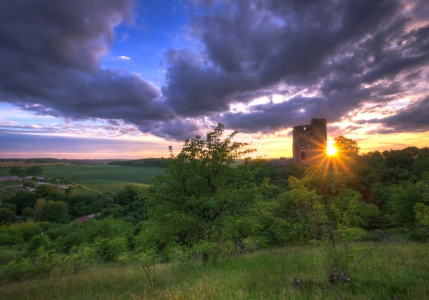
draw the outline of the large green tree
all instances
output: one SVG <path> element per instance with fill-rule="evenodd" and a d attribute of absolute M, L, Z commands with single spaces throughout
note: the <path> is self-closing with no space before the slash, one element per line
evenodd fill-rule
<path fill-rule="evenodd" d="M 257 150 L 244 147 L 248 144 L 232 141 L 238 132 L 234 132 L 222 139 L 225 127 L 219 123 L 213 132 L 208 133 L 205 140 L 198 136 L 191 140 L 186 140 L 182 150 L 177 156 L 173 155 L 170 146 L 171 155 L 165 175 L 154 176 L 154 184 L 152 188 L 152 200 L 149 200 L 149 219 L 145 224 L 136 245 L 144 250 L 155 250 L 162 254 L 174 246 L 181 246 L 201 256 L 204 262 L 220 253 L 235 242 L 239 243 L 249 234 L 248 227 L 244 228 L 245 223 L 236 221 L 248 217 L 249 207 L 254 203 L 257 196 L 257 188 L 249 179 L 253 175 L 245 168 L 233 168 L 234 159 L 238 159 Z"/>

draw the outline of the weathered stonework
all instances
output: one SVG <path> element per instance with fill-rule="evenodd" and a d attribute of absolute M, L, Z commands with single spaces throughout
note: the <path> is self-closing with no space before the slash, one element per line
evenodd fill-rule
<path fill-rule="evenodd" d="M 327 143 L 327 134 L 326 119 L 321 119 L 313 118 L 311 121 L 311 125 L 304 125 L 294 126 L 293 131 L 293 159 L 294 163 L 298 163 L 317 158 L 322 158 L 326 155 Z"/>

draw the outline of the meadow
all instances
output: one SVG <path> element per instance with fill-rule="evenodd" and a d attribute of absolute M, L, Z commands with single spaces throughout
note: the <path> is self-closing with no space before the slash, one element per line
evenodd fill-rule
<path fill-rule="evenodd" d="M 355 282 L 331 285 L 327 278 L 329 271 L 326 260 L 319 248 L 307 244 L 254 252 L 208 266 L 198 265 L 181 266 L 172 264 L 161 264 L 156 266 L 156 279 L 153 288 L 149 285 L 142 272 L 136 266 L 113 264 L 102 264 L 95 266 L 81 274 L 64 276 L 55 275 L 49 278 L 1 285 L 0 299 L 137 299 L 277 299 L 429 299 L 429 248 L 427 244 L 407 242 L 382 246 L 369 254 L 354 273 L 347 273 Z M 367 242 L 353 245 L 357 252 L 356 260 L 374 245 Z M 295 279 L 301 279 L 305 284 L 301 286 L 295 284 Z"/>
<path fill-rule="evenodd" d="M 94 194 L 107 192 L 116 193 L 123 189 L 127 185 L 135 185 L 146 186 L 151 184 L 149 177 L 165 173 L 165 168 L 149 167 L 136 167 L 128 166 L 106 165 L 84 165 L 82 166 L 44 166 L 42 176 L 57 177 L 68 177 L 66 178 L 76 177 L 74 184 L 78 186 L 81 185 L 83 186 L 76 189 L 76 193 L 89 194 L 94 193 Z M 8 175 L 8 169 L 2 168 L 0 171 L 0 176 L 4 175 Z"/>

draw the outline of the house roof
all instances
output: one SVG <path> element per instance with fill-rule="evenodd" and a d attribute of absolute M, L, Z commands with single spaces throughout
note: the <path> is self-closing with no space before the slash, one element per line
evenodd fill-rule
<path fill-rule="evenodd" d="M 84 223 L 89 219 L 87 216 L 83 216 L 75 219 L 77 222 Z"/>
<path fill-rule="evenodd" d="M 99 213 L 95 213 L 97 214 L 92 214 L 85 216 L 80 217 L 75 219 L 77 221 L 81 223 L 84 223 L 89 219 L 95 216 L 99 215 Z"/>

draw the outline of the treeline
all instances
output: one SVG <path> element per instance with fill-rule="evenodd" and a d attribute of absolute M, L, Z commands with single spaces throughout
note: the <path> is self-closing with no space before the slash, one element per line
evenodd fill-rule
<path fill-rule="evenodd" d="M 168 160 L 165 158 L 149 158 L 145 159 L 132 160 L 124 161 L 117 161 L 109 162 L 108 165 L 120 165 L 130 166 L 151 167 L 158 167 L 167 168 L 168 164 Z"/>
<path fill-rule="evenodd" d="M 0 245 L 24 244 L 26 248 L 22 256 L 0 269 L 0 279 L 9 280 L 5 274 L 18 264 L 22 263 L 22 270 L 32 270 L 45 261 L 61 260 L 57 266 L 71 266 L 62 260 L 82 256 L 82 262 L 126 260 L 139 260 L 143 267 L 147 267 L 157 262 L 177 261 L 207 264 L 248 250 L 284 246 L 290 243 L 311 241 L 325 249 L 330 269 L 347 270 L 353 254 L 349 246 L 352 241 L 374 239 L 373 233 L 381 230 L 399 233 L 413 240 L 429 240 L 429 149 L 406 148 L 402 150 L 376 151 L 360 155 L 355 151 L 339 148 L 338 155 L 311 166 L 274 166 L 264 159 L 248 159 L 240 166 L 232 167 L 234 161 L 255 151 L 245 144 L 232 141 L 236 132 L 222 139 L 223 127 L 220 123 L 204 140 L 199 136 L 185 143 L 181 152 L 167 161 L 166 174 L 153 177 L 153 185 L 147 188 L 128 187 L 116 194 L 104 194 L 96 196 L 75 195 L 72 187 L 63 194 L 51 186 L 41 185 L 32 193 L 22 191 L 1 201 L 0 218 L 4 225 L 0 227 Z M 99 213 L 85 223 L 72 222 L 76 217 Z M 30 218 L 36 219 L 36 224 L 18 223 Z M 43 259 L 48 252 L 51 258 Z"/>
<path fill-rule="evenodd" d="M 0 162 L 4 163 L 9 162 L 13 165 L 12 163 L 22 162 L 30 164 L 30 163 L 37 164 L 67 164 L 78 165 L 99 164 L 106 164 L 114 160 L 110 159 L 67 159 L 45 158 L 30 158 L 26 159 L 14 158 L 8 159 L 0 158 Z"/>
<path fill-rule="evenodd" d="M 30 176 L 38 176 L 42 175 L 43 171 L 42 167 L 38 166 L 31 166 L 33 167 L 25 168 L 17 167 L 13 167 L 9 169 L 9 173 L 10 175 L 14 175 L 19 177 Z"/>

